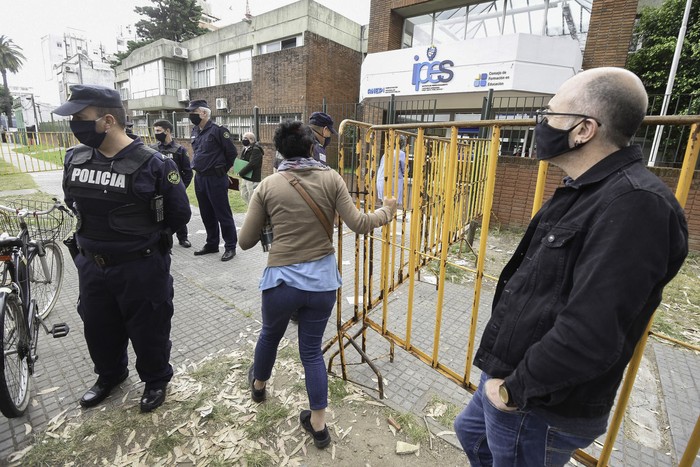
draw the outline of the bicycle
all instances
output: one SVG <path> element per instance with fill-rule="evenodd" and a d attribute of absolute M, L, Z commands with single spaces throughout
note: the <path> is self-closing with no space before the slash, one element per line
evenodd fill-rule
<path fill-rule="evenodd" d="M 72 229 L 72 213 L 55 198 L 53 203 L 25 200 L 12 202 L 10 206 L 0 206 L 0 336 L 3 354 L 0 364 L 0 410 L 8 419 L 22 416 L 28 406 L 34 365 L 38 358 L 37 349 L 40 326 L 55 338 L 65 337 L 70 330 L 66 323 L 54 324 L 50 330 L 44 321 L 55 306 L 63 279 L 63 253 L 56 242 L 66 237 Z M 9 235 L 16 232 L 16 236 Z"/>

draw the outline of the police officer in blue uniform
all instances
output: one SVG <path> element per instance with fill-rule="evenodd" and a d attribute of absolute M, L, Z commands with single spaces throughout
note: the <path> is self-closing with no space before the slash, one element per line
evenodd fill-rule
<path fill-rule="evenodd" d="M 178 167 L 182 181 L 186 188 L 190 185 L 193 175 L 190 159 L 188 154 L 186 148 L 175 141 L 172 136 L 173 130 L 173 126 L 171 122 L 167 120 L 158 120 L 153 125 L 154 135 L 157 143 L 151 145 L 151 147 L 161 153 L 164 157 L 172 159 Z M 191 247 L 191 243 L 188 239 L 188 230 L 186 224 L 175 232 L 180 246 L 187 248 Z"/>
<path fill-rule="evenodd" d="M 198 201 L 201 217 L 207 233 L 206 243 L 203 248 L 194 252 L 195 256 L 219 252 L 220 232 L 224 240 L 225 251 L 220 261 L 229 261 L 236 255 L 237 233 L 228 198 L 228 179 L 227 174 L 238 154 L 227 128 L 218 125 L 211 121 L 211 110 L 205 100 L 192 100 L 186 109 L 189 113 L 189 118 L 194 126 L 192 131 L 193 167 L 195 174 L 195 193 Z"/>
<path fill-rule="evenodd" d="M 315 137 L 315 143 L 312 148 L 314 159 L 321 162 L 325 165 L 327 165 L 326 147 L 330 144 L 332 134 L 338 135 L 332 124 L 334 124 L 332 118 L 327 114 L 323 112 L 313 112 L 309 119 L 309 126 L 312 130 Z"/>
<path fill-rule="evenodd" d="M 173 162 L 147 146 L 136 136 L 134 140 L 125 133 L 126 115 L 118 92 L 110 88 L 93 85 L 73 85 L 68 101 L 53 111 L 58 115 L 71 116 L 70 127 L 80 144 L 68 150 L 65 157 L 63 183 L 66 204 L 72 207 L 78 217 L 76 238 L 78 249 L 72 252 L 78 272 L 80 297 L 78 311 L 83 321 L 85 338 L 98 377 L 96 383 L 81 397 L 80 405 L 91 408 L 103 401 L 113 389 L 128 377 L 127 345 L 130 339 L 136 355 L 136 370 L 146 386 L 139 405 L 142 412 L 152 411 L 164 402 L 167 384 L 174 373 L 169 361 L 171 344 L 169 339 L 173 312 L 173 280 L 170 274 L 172 233 L 188 222 L 191 212 L 178 169 Z"/>

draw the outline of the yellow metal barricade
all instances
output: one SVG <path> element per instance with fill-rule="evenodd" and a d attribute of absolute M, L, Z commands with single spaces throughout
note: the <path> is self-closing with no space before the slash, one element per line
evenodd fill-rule
<path fill-rule="evenodd" d="M 357 137 L 357 144 L 351 146 L 341 139 L 339 161 L 341 173 L 350 174 L 357 207 L 366 211 L 373 211 L 381 201 L 377 197 L 377 183 L 384 183 L 384 196 L 397 196 L 399 182 L 403 183 L 399 204 L 402 208 L 391 223 L 368 235 L 352 234 L 348 239 L 338 219 L 338 260 L 342 264 L 344 249 L 354 248 L 354 260 L 352 295 L 346 298 L 339 290 L 337 305 L 337 334 L 324 347 L 324 352 L 337 348 L 329 357 L 329 371 L 333 370 L 334 358 L 339 355 L 342 377 L 348 379 L 346 347 L 352 345 L 377 376 L 377 388 L 381 398 L 384 394 L 384 384 L 380 370 L 367 353 L 367 330 L 374 330 L 389 343 L 389 358 L 393 361 L 395 344 L 400 346 L 445 376 L 471 391 L 476 390 L 478 373 L 472 368 L 475 343 L 488 316 L 480 316 L 479 311 L 484 281 L 496 282 L 495 274 L 486 274 L 487 245 L 502 127 L 533 126 L 534 120 L 521 120 L 388 125 L 384 126 L 346 120 L 341 123 L 339 133 L 344 136 L 347 127 Z M 627 371 L 600 459 L 579 450 L 574 457 L 586 465 L 607 465 L 641 358 L 649 331 L 638 345 Z M 676 195 L 682 205 L 687 198 L 700 148 L 697 116 L 685 117 L 647 117 L 645 124 L 692 125 Z M 445 303 L 446 289 L 454 287 L 447 279 L 448 271 L 456 270 L 469 275 L 469 287 L 462 287 L 460 323 L 470 322 L 466 331 L 451 329 L 450 355 L 445 359 L 440 344 L 446 337 L 442 331 L 447 320 L 454 316 L 454 304 Z M 473 267 L 455 260 L 477 221 L 481 227 Z M 700 418 L 679 465 L 692 465 L 700 445 Z M 548 163 L 540 162 L 532 215 L 542 206 Z M 488 128 L 491 137 L 484 139 L 460 137 L 459 128 L 476 126 Z M 401 135 L 407 137 L 406 162 L 412 168 L 401 177 L 396 174 L 402 168 L 398 141 Z M 377 169 L 384 156 L 384 180 L 377 180 Z M 428 136 L 427 131 L 441 129 L 446 137 Z M 344 299 L 352 303 L 352 313 L 344 313 Z M 454 358 L 454 348 L 462 349 L 462 358 Z M 346 157 L 345 150 L 354 149 L 352 157 Z M 399 286 L 406 283 L 404 294 Z"/>

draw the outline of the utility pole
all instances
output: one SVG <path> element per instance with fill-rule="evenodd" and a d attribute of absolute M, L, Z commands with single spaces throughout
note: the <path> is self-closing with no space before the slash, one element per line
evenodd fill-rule
<path fill-rule="evenodd" d="M 672 92 L 676 73 L 681 54 L 687 27 L 692 1 L 693 0 L 686 0 L 686 5 L 682 22 L 678 35 L 676 46 L 668 79 L 660 114 L 662 116 L 666 115 Z M 651 149 L 650 156 L 648 163 L 649 168 L 655 166 L 658 151 L 663 130 L 663 125 L 659 125 L 656 130 Z"/>

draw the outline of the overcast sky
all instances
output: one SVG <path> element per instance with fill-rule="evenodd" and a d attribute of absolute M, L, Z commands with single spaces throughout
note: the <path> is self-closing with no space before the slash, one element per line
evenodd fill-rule
<path fill-rule="evenodd" d="M 41 38 L 49 33 L 62 34 L 70 29 L 75 33 L 80 34 L 91 40 L 104 43 L 108 51 L 113 51 L 116 46 L 115 39 L 120 29 L 141 19 L 134 11 L 135 6 L 150 6 L 151 2 L 143 0 L 0 0 L 0 9 L 3 17 L 1 34 L 10 38 L 21 47 L 27 60 L 18 74 L 8 74 L 8 85 L 33 87 L 37 100 L 58 105 L 58 91 L 55 82 L 47 82 L 44 77 L 41 47 Z M 318 2 L 361 24 L 367 24 L 369 20 L 369 8 L 370 0 L 315 0 Z M 231 23 L 240 21 L 245 12 L 246 0 L 205 0 L 212 6 L 212 13 Z M 249 0 L 252 15 L 257 15 L 294 2 L 296 0 Z"/>

